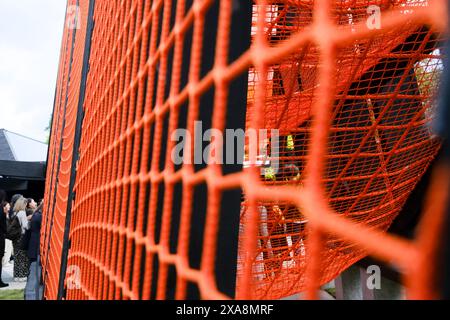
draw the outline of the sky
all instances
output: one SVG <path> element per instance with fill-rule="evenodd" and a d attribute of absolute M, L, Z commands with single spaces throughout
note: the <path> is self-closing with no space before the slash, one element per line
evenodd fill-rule
<path fill-rule="evenodd" d="M 59 58 L 66 7 L 66 0 L 0 0 L 0 127 L 41 141 L 46 141 L 48 134 L 45 130 L 48 125 L 52 113 Z"/>

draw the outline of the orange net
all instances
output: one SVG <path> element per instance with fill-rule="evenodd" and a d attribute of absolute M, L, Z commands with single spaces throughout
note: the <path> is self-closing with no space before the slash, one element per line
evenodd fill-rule
<path fill-rule="evenodd" d="M 425 280 L 432 270 L 425 261 L 436 244 L 428 241 L 438 219 L 427 211 L 417 241 L 413 242 L 385 233 L 437 153 L 440 143 L 427 127 L 435 113 L 434 97 L 442 67 L 446 2 L 435 0 L 386 0 L 255 1 L 250 12 L 252 45 L 247 51 L 231 59 L 230 51 L 235 35 L 230 33 L 233 13 L 242 6 L 243 1 L 183 0 L 147 1 L 143 0 L 95 1 L 93 33 L 78 164 L 74 190 L 68 190 L 67 173 L 71 170 L 73 134 L 81 70 L 88 1 L 80 0 L 82 23 L 74 36 L 69 29 L 64 35 L 51 140 L 41 252 L 46 283 L 45 295 L 49 300 L 57 297 L 66 202 L 69 192 L 76 192 L 70 222 L 68 265 L 79 267 L 80 278 L 76 286 L 66 284 L 65 299 L 114 299 L 185 298 L 190 287 L 195 285 L 201 297 L 207 299 L 228 298 L 217 284 L 221 274 L 217 272 L 219 216 L 240 216 L 236 290 L 235 297 L 241 299 L 280 298 L 306 290 L 313 299 L 316 289 L 368 254 L 400 267 L 405 276 L 405 284 L 410 298 L 427 298 L 435 296 Z M 272 131 L 265 139 L 246 139 L 244 171 L 225 175 L 220 164 L 212 163 L 198 170 L 191 162 L 177 167 L 170 158 L 175 142 L 169 138 L 180 126 L 192 133 L 200 112 L 200 100 L 214 90 L 214 100 L 210 107 L 212 129 L 225 130 L 227 115 L 234 115 L 229 96 L 230 89 L 242 75 L 248 78 L 246 129 L 279 129 L 279 144 L 271 144 L 277 137 Z M 243 198 L 240 212 L 220 212 L 220 202 L 229 190 L 242 190 Z M 202 224 L 201 264 L 190 264 L 190 241 L 198 224 Z M 216 7 L 218 19 L 215 42 L 205 43 L 207 15 Z M 193 219 L 199 208 L 193 199 L 200 188 L 206 193 L 204 222 Z M 201 56 L 204 45 L 215 47 L 214 57 Z M 214 139 L 211 144 L 217 151 L 223 145 Z M 174 194 L 180 193 L 182 203 L 176 204 Z M 193 152 L 191 144 L 187 144 L 186 157 Z M 187 115 L 185 124 L 180 125 L 181 114 Z M 205 66 L 207 58 L 213 58 L 213 64 Z M 191 63 L 184 63 L 187 54 Z"/>
<path fill-rule="evenodd" d="M 380 230 L 387 230 L 438 151 L 439 141 L 433 137 L 428 126 L 434 112 L 433 98 L 442 68 L 441 50 L 442 39 L 438 31 L 411 20 L 391 28 L 382 28 L 377 35 L 360 38 L 337 47 L 333 53 L 334 67 L 328 78 L 332 85 L 329 92 L 332 105 L 329 118 L 329 136 L 322 185 L 331 209 L 353 221 Z M 290 185 L 300 190 L 306 180 L 307 152 L 313 128 L 312 107 L 321 103 L 323 95 L 319 94 L 320 43 L 309 40 L 289 54 L 266 66 L 266 75 L 263 124 L 266 129 L 280 129 L 279 149 L 270 151 L 278 155 L 278 173 L 266 175 L 263 180 L 268 187 Z M 255 261 L 253 289 L 257 298 L 280 298 L 305 289 L 305 276 L 308 217 L 293 202 L 276 200 L 257 202 L 260 215 L 258 245 Z M 313 21 L 313 1 L 275 2 L 262 8 L 266 27 L 264 34 L 268 46 L 277 46 L 295 33 L 300 34 L 311 30 Z M 388 10 L 398 10 L 404 14 L 421 5 L 426 7 L 427 1 L 361 1 L 345 2 L 332 2 L 330 15 L 333 31 L 356 33 L 368 28 L 367 8 L 371 5 L 379 5 L 380 17 Z M 326 283 L 367 254 L 365 250 L 330 233 L 323 236 L 320 284 Z M 249 127 L 254 116 L 255 95 L 260 77 L 251 67 L 247 118 Z M 258 21 L 258 7 L 254 6 L 254 22 Z M 241 218 L 246 225 L 246 210 Z M 241 232 L 241 243 L 246 235 Z"/>
<path fill-rule="evenodd" d="M 45 283 L 46 298 L 56 299 L 59 285 L 61 266 L 61 255 L 63 247 L 63 241 L 69 195 L 69 185 L 71 173 L 78 106 L 78 102 L 80 95 L 80 87 L 87 22 L 88 1 L 84 1 L 79 7 L 77 0 L 68 1 L 68 13 L 66 21 L 67 32 L 64 33 L 60 63 L 60 71 L 57 81 L 57 87 L 49 153 L 49 161 L 47 168 L 46 191 L 44 201 L 45 205 L 44 210 L 47 214 L 43 218 L 41 244 L 41 258 L 43 270 L 43 279 Z"/>

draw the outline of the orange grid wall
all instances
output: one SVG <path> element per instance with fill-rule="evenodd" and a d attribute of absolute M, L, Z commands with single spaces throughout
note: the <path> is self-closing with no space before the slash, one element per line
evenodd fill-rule
<path fill-rule="evenodd" d="M 64 33 L 60 63 L 60 71 L 58 76 L 49 153 L 49 160 L 47 169 L 46 190 L 44 201 L 45 205 L 44 210 L 46 214 L 43 218 L 41 248 L 41 259 L 43 270 L 43 277 L 45 284 L 45 297 L 49 299 L 57 299 L 61 268 L 61 256 L 63 248 L 63 242 L 66 219 L 66 213 L 70 194 L 69 190 L 74 152 L 74 146 L 80 91 L 88 13 L 89 1 L 68 1 L 66 23 L 65 22 L 66 32 Z"/>
<path fill-rule="evenodd" d="M 79 149 L 74 148 L 90 1 L 67 1 L 79 7 L 80 28 L 66 28 L 63 40 L 50 147 L 41 248 L 46 299 L 161 299 L 190 297 L 193 289 L 203 299 L 278 299 L 305 290 L 314 299 L 318 288 L 368 254 L 400 268 L 409 298 L 436 298 L 430 280 L 443 210 L 430 199 L 415 240 L 406 240 L 386 232 L 438 152 L 441 143 L 428 127 L 435 114 L 435 95 L 442 67 L 446 1 L 432 0 L 290 0 L 245 2 L 226 0 L 128 0 L 116 1 L 96 0 L 92 8 L 95 25 L 91 39 L 89 69 L 82 108 L 84 113 Z M 274 144 L 276 132 L 256 141 L 248 139 L 243 147 L 244 169 L 230 173 L 223 165 L 212 163 L 198 167 L 190 161 L 175 165 L 170 155 L 176 143 L 171 138 L 176 129 L 185 128 L 194 135 L 196 120 L 204 120 L 206 113 L 210 118 L 206 127 L 225 131 L 231 118 L 242 119 L 242 129 L 278 129 L 280 143 Z M 233 28 L 238 22 L 232 17 L 248 8 L 248 39 L 252 46 L 240 53 L 234 50 L 239 33 Z M 226 221 L 238 221 L 227 239 L 236 241 L 235 260 L 223 260 L 221 231 Z M 222 288 L 222 264 L 230 263 L 237 274 L 234 293 Z M 440 199 L 446 189 L 446 182 L 437 179 L 430 192 Z M 185 143 L 184 160 L 193 160 L 197 145 Z M 238 193 L 237 205 L 224 207 L 229 192 Z M 220 150 L 223 144 L 219 138 L 211 141 L 211 150 Z M 199 263 L 192 263 L 192 254 L 198 254 Z M 235 104 L 242 90 L 246 98 Z M 191 245 L 194 237 L 200 239 L 197 247 Z M 76 176 L 71 173 L 76 155 Z M 270 163 L 262 170 L 260 163 Z"/>
<path fill-rule="evenodd" d="M 432 135 L 428 126 L 435 112 L 433 100 L 442 68 L 442 36 L 434 28 L 411 20 L 391 28 L 382 27 L 377 34 L 339 43 L 332 51 L 334 61 L 327 76 L 330 85 L 328 94 L 332 108 L 328 116 L 328 143 L 324 155 L 323 175 L 320 181 L 330 209 L 350 220 L 374 229 L 386 231 L 401 210 L 408 197 L 435 156 L 441 142 Z M 291 186 L 300 189 L 305 188 L 308 180 L 308 146 L 314 134 L 314 107 L 323 103 L 324 94 L 320 94 L 321 43 L 307 38 L 304 43 L 289 54 L 275 59 L 267 65 L 263 110 L 265 115 L 261 121 L 265 128 L 280 129 L 281 143 L 272 153 L 277 153 L 280 167 L 276 175 L 266 175 L 263 180 L 269 194 L 274 187 Z M 298 208 L 295 203 L 276 198 L 257 202 L 260 217 L 257 249 L 254 258 L 252 290 L 258 298 L 280 298 L 305 289 L 306 267 L 309 235 L 307 208 Z M 265 24 L 271 26 L 265 30 L 265 44 L 274 49 L 294 34 L 306 36 L 314 22 L 313 1 L 294 2 L 285 1 L 268 4 L 262 11 Z M 356 1 L 344 3 L 337 1 L 330 6 L 331 27 L 335 33 L 346 32 L 356 33 L 368 30 L 367 21 L 371 21 L 367 11 L 371 5 L 379 9 L 383 25 L 389 11 L 397 10 L 401 13 L 428 5 L 428 1 Z M 355 243 L 348 242 L 335 234 L 327 232 L 322 238 L 320 284 L 325 284 L 368 253 Z M 247 121 L 250 127 L 255 117 L 256 95 L 261 78 L 256 67 L 250 69 Z M 255 5 L 253 36 L 256 43 L 258 21 L 260 13 Z M 243 228 L 248 224 L 247 217 L 249 213 L 245 202 L 241 217 Z M 243 265 L 246 249 L 239 254 Z M 246 234 L 241 232 L 241 244 L 245 242 Z"/>

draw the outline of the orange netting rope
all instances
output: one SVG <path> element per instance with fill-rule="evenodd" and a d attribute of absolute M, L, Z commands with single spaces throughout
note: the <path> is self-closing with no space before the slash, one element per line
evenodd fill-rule
<path fill-rule="evenodd" d="M 48 158 L 54 160 L 48 164 L 47 184 L 45 199 L 45 209 L 46 215 L 43 219 L 41 249 L 41 258 L 43 270 L 43 277 L 45 284 L 45 297 L 52 300 L 57 298 L 60 277 L 61 259 L 67 207 L 69 195 L 69 189 L 73 152 L 81 77 L 88 11 L 88 2 L 86 1 L 79 6 L 77 1 L 68 1 L 68 8 L 79 8 L 76 18 L 79 23 L 74 24 L 75 28 L 70 28 L 72 21 L 66 20 L 67 31 L 63 38 L 63 51 L 61 55 L 61 63 L 65 64 L 59 68 L 65 72 L 59 75 L 57 87 L 62 91 L 55 101 L 55 107 L 52 131 L 52 141 Z M 76 26 L 80 26 L 77 31 Z"/>
<path fill-rule="evenodd" d="M 171 267 L 176 269 L 176 299 L 185 298 L 188 286 L 195 283 L 202 298 L 228 298 L 217 288 L 216 255 L 219 209 L 221 195 L 228 190 L 241 189 L 243 193 L 236 298 L 279 298 L 305 289 L 313 299 L 318 287 L 367 254 L 399 266 L 404 274 L 409 298 L 428 298 L 434 296 L 425 280 L 430 269 L 425 259 L 435 244 L 426 235 L 437 228 L 438 216 L 427 210 L 417 242 L 413 242 L 385 233 L 439 148 L 439 143 L 426 128 L 433 115 L 433 97 L 443 56 L 439 50 L 446 18 L 445 1 L 257 1 L 253 7 L 252 47 L 234 61 L 228 62 L 231 18 L 234 2 L 220 1 L 214 66 L 202 77 L 202 50 L 206 16 L 214 1 L 131 1 L 111 2 L 96 0 L 94 15 L 95 24 L 84 110 L 85 114 L 75 188 L 77 196 L 73 207 L 68 264 L 80 267 L 80 279 L 77 288 L 67 287 L 67 299 L 166 298 Z M 288 147 L 279 147 L 281 170 L 273 176 L 260 177 L 260 167 L 252 166 L 239 173 L 223 175 L 219 164 L 211 164 L 197 172 L 191 163 L 176 171 L 170 155 L 175 143 L 168 138 L 178 126 L 179 114 L 185 107 L 188 113 L 187 128 L 191 133 L 198 118 L 201 97 L 214 86 L 216 99 L 211 107 L 212 127 L 224 131 L 225 125 L 229 87 L 238 76 L 247 73 L 249 78 L 247 113 L 247 129 L 277 128 Z M 63 187 L 71 155 L 57 154 L 58 136 L 62 121 L 62 100 L 57 100 L 51 154 L 62 159 L 55 212 L 47 211 L 43 237 L 49 237 L 49 218 L 53 213 L 50 251 L 43 244 L 42 253 L 49 284 L 46 289 L 46 298 L 55 299 L 59 273 L 64 206 L 68 190 Z M 208 199 L 200 269 L 189 266 L 189 244 L 194 191 L 204 183 L 208 188 Z M 183 184 L 179 230 L 171 230 L 173 192 L 176 184 Z M 382 14 L 382 28 L 370 29 L 366 26 L 367 9 L 371 5 L 380 6 Z M 192 32 L 188 83 L 183 85 L 182 64 L 188 31 Z M 63 138 L 63 150 L 71 150 L 73 128 L 69 127 Z M 50 204 L 56 186 L 53 177 L 47 185 L 46 203 Z M 68 76 L 61 65 L 58 88 L 63 91 Z M 82 61 L 84 38 L 74 52 L 74 61 Z M 177 252 L 170 251 L 170 240 L 174 232 L 178 234 Z M 260 234 L 263 223 L 276 225 L 269 234 Z M 73 101 L 66 106 L 75 110 L 78 96 L 73 88 Z M 74 115 L 68 108 L 66 126 L 74 122 Z M 247 162 L 257 163 L 257 155 L 250 153 Z M 85 16 L 88 1 L 79 1 Z M 261 221 L 261 207 L 266 209 L 266 221 Z M 162 204 L 159 196 L 161 185 L 165 186 Z M 274 213 L 282 216 L 282 224 L 273 217 Z M 193 154 L 192 145 L 187 144 L 187 154 Z M 155 261 L 160 264 L 155 281 Z M 81 72 L 78 65 L 71 73 Z M 167 143 L 165 156 L 160 154 Z M 220 149 L 219 141 L 211 144 Z"/>

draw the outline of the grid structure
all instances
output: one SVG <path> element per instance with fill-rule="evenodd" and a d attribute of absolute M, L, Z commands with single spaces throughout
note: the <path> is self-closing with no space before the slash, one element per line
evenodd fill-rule
<path fill-rule="evenodd" d="M 67 31 L 64 33 L 55 101 L 55 105 L 48 161 L 45 199 L 45 214 L 42 227 L 41 256 L 45 286 L 45 296 L 49 299 L 57 299 L 61 268 L 61 260 L 67 208 L 69 197 L 69 192 L 76 127 L 83 61 L 89 2 L 68 1 L 65 27 Z"/>
<path fill-rule="evenodd" d="M 332 73 L 328 74 L 328 81 L 332 80 L 332 108 L 328 122 L 328 139 L 321 182 L 330 209 L 352 221 L 376 229 L 386 231 L 400 211 L 417 183 L 438 151 L 439 142 L 432 134 L 427 124 L 431 121 L 434 113 L 433 98 L 442 68 L 441 50 L 442 40 L 436 30 L 411 20 L 393 28 L 384 28 L 375 36 L 368 36 L 334 47 Z M 315 129 L 312 109 L 321 102 L 319 74 L 321 65 L 320 42 L 307 40 L 298 49 L 266 66 L 266 76 L 263 125 L 266 129 L 279 128 L 281 137 L 279 145 L 272 153 L 278 154 L 279 168 L 277 174 L 267 174 L 263 178 L 268 194 L 273 187 L 290 186 L 301 190 L 307 180 L 308 146 Z M 253 290 L 259 298 L 278 298 L 304 290 L 307 254 L 308 216 L 291 201 L 276 200 L 258 202 L 259 220 L 258 243 L 255 261 Z M 273 3 L 263 8 L 266 45 L 277 48 L 293 34 L 302 35 L 313 27 L 313 3 L 307 1 L 296 5 L 292 2 Z M 356 33 L 369 28 L 367 10 L 370 5 L 377 5 L 383 20 L 389 9 L 407 13 L 412 8 L 428 5 L 427 1 L 359 1 L 342 4 L 338 1 L 332 4 L 330 16 L 334 32 Z M 320 283 L 326 283 L 367 254 L 363 248 L 331 233 L 323 234 Z M 260 77 L 254 67 L 249 72 L 248 127 L 255 116 L 254 106 Z M 256 37 L 259 14 L 255 5 L 253 15 L 255 23 L 253 31 Z M 242 229 L 247 225 L 245 205 L 242 214 Z M 245 241 L 246 234 L 241 231 L 241 244 Z"/>
<path fill-rule="evenodd" d="M 440 143 L 427 127 L 434 115 L 434 97 L 442 66 L 442 33 L 446 22 L 446 2 L 437 0 L 255 1 L 249 16 L 252 46 L 237 57 L 231 58 L 233 13 L 242 9 L 242 2 L 225 0 L 163 1 L 128 0 L 112 1 L 96 0 L 94 10 L 95 26 L 91 43 L 90 64 L 84 106 L 84 116 L 74 190 L 67 190 L 74 131 L 73 120 L 77 103 L 86 20 L 74 36 L 69 29 L 64 35 L 54 114 L 48 171 L 42 251 L 47 299 L 57 298 L 66 202 L 70 191 L 77 194 L 71 212 L 68 265 L 79 267 L 79 274 L 66 274 L 66 299 L 184 299 L 194 285 L 202 299 L 220 299 L 234 297 L 241 299 L 278 298 L 306 290 L 309 298 L 314 298 L 317 289 L 368 253 L 402 269 L 409 298 L 430 298 L 436 295 L 429 283 L 433 255 L 442 212 L 431 199 L 416 240 L 410 241 L 385 233 L 438 151 Z M 212 128 L 224 131 L 227 119 L 238 107 L 230 105 L 230 91 L 237 79 L 243 76 L 248 80 L 246 111 L 246 129 L 280 129 L 280 144 L 275 148 L 271 147 L 272 136 L 257 143 L 247 142 L 245 155 L 249 168 L 227 175 L 220 164 L 212 163 L 199 169 L 189 161 L 177 167 L 170 156 L 176 142 L 169 138 L 178 127 L 193 132 L 201 111 L 201 100 L 214 89 L 212 103 L 208 105 Z M 219 285 L 221 275 L 217 268 L 220 216 L 239 217 L 236 295 L 225 294 Z M 220 204 L 225 193 L 231 190 L 242 191 L 241 211 L 222 212 Z M 203 224 L 199 265 L 190 263 L 192 231 L 199 224 Z M 265 149 L 269 160 L 279 159 L 279 171 L 268 168 L 262 175 L 254 149 Z M 211 26 L 205 24 L 213 8 L 217 8 L 217 26 L 213 43 L 205 43 L 204 39 Z M 204 192 L 205 221 L 194 220 L 198 204 L 194 195 L 202 187 Z M 435 198 L 443 195 L 445 182 L 438 179 L 431 189 Z M 184 158 L 193 157 L 194 143 L 187 143 Z M 88 1 L 79 0 L 83 19 L 87 15 Z M 202 56 L 204 46 L 215 47 L 211 57 Z M 222 146 L 220 140 L 212 140 L 212 149 L 219 150 Z M 70 37 L 75 39 L 72 58 Z M 205 66 L 207 58 L 213 58 L 213 64 Z M 377 29 L 378 9 L 382 24 Z M 180 205 L 175 204 L 176 195 L 180 195 Z"/>

